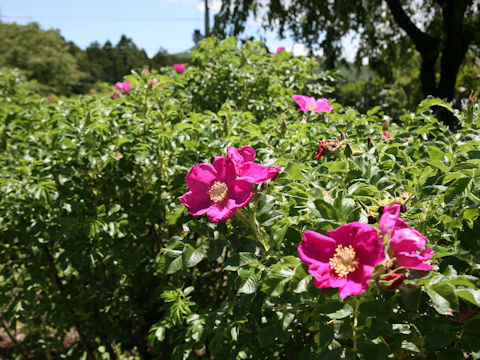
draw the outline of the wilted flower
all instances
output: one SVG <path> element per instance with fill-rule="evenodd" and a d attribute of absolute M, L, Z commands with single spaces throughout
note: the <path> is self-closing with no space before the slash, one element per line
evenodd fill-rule
<path fill-rule="evenodd" d="M 394 203 L 393 205 L 385 207 L 379 223 L 379 227 L 382 237 L 389 236 L 389 247 L 398 264 L 406 268 L 421 270 L 431 270 L 434 268 L 425 262 L 433 256 L 434 252 L 431 248 L 427 248 L 422 253 L 417 253 L 425 248 L 427 238 L 415 229 L 409 227 L 399 216 L 401 208 L 401 203 Z"/>
<path fill-rule="evenodd" d="M 327 112 L 333 110 L 333 109 L 328 103 L 330 100 L 323 98 L 316 100 L 314 99 L 316 98 L 300 95 L 293 95 L 293 98 L 299 106 L 299 111 L 305 112 L 310 111 L 318 113 Z"/>
<path fill-rule="evenodd" d="M 123 158 L 123 155 L 119 153 L 114 157 L 118 160 L 119 160 Z"/>
<path fill-rule="evenodd" d="M 315 160 L 319 160 L 322 156 L 328 155 L 334 152 L 335 152 L 342 147 L 338 140 L 323 139 L 320 143 L 317 148 L 314 158 Z"/>
<path fill-rule="evenodd" d="M 381 280 L 381 281 L 388 285 L 385 288 L 388 290 L 393 290 L 400 286 L 403 282 L 407 276 L 403 273 L 391 273 Z"/>
<path fill-rule="evenodd" d="M 265 166 L 259 163 L 253 161 L 256 155 L 255 151 L 252 147 L 247 145 L 239 149 L 227 146 L 227 157 L 231 159 L 239 176 L 244 177 L 249 177 L 253 179 L 254 183 L 260 184 L 271 179 L 280 172 L 281 168 L 280 166 Z"/>
<path fill-rule="evenodd" d="M 174 64 L 173 66 L 175 70 L 179 73 L 182 73 L 186 68 L 186 66 L 181 64 Z"/>
<path fill-rule="evenodd" d="M 308 271 L 314 278 L 314 285 L 318 288 L 339 288 L 339 295 L 342 299 L 350 295 L 355 295 L 366 291 L 375 266 L 384 260 L 384 243 L 378 238 L 377 229 L 362 223 L 355 222 L 346 224 L 327 232 L 327 237 L 307 229 L 303 234 L 303 240 L 298 247 L 299 258 L 310 267 Z"/>
<path fill-rule="evenodd" d="M 237 177 L 237 173 L 233 161 L 226 157 L 216 157 L 212 164 L 204 163 L 194 165 L 190 171 L 186 176 L 186 182 L 190 191 L 180 197 L 181 202 L 186 206 L 190 214 L 194 216 L 199 216 L 206 213 L 210 221 L 216 223 L 220 221 L 224 221 L 234 215 L 236 209 L 243 208 L 252 200 L 253 194 L 253 180 L 249 177 Z"/>

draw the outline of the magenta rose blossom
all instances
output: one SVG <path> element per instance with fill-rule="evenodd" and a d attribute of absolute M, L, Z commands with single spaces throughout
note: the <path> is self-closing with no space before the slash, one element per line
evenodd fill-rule
<path fill-rule="evenodd" d="M 186 68 L 186 66 L 181 64 L 174 64 L 173 66 L 175 70 L 179 73 L 182 73 Z"/>
<path fill-rule="evenodd" d="M 334 109 L 328 104 L 329 100 L 325 98 L 321 98 L 317 100 L 314 99 L 316 98 L 300 95 L 293 95 L 293 98 L 299 106 L 298 111 L 302 111 L 305 112 L 310 111 L 318 113 L 327 112 Z"/>
<path fill-rule="evenodd" d="M 127 91 L 131 90 L 130 82 L 129 81 L 125 81 L 123 82 L 119 82 L 115 83 L 114 87 L 122 93 L 125 92 L 129 92 Z"/>
<path fill-rule="evenodd" d="M 252 162 L 256 155 L 255 151 L 252 147 L 247 145 L 239 149 L 227 146 L 227 157 L 232 160 L 238 175 L 242 177 L 249 177 L 253 179 L 255 184 L 261 184 L 271 179 L 280 172 L 281 168 L 280 166 L 265 166 L 259 163 Z"/>
<path fill-rule="evenodd" d="M 298 247 L 299 258 L 309 266 L 308 272 L 313 276 L 315 287 L 320 288 L 339 288 L 339 295 L 342 299 L 350 295 L 355 295 L 366 291 L 370 279 L 376 265 L 383 261 L 385 257 L 383 242 L 378 238 L 377 229 L 362 223 L 355 222 L 346 224 L 327 232 L 327 237 L 307 229 L 303 234 L 303 240 Z"/>
<path fill-rule="evenodd" d="M 434 268 L 425 262 L 433 256 L 434 252 L 431 248 L 427 248 L 422 253 L 417 253 L 424 249 L 426 245 L 427 238 L 415 229 L 409 227 L 399 216 L 401 208 L 401 203 L 396 203 L 391 206 L 386 206 L 379 223 L 379 227 L 382 237 L 389 235 L 389 246 L 393 255 L 401 266 L 412 269 L 421 270 L 431 270 Z"/>
<path fill-rule="evenodd" d="M 220 221 L 224 221 L 233 216 L 236 210 L 244 207 L 252 200 L 253 192 L 253 179 L 246 177 L 238 177 L 232 160 L 225 157 L 216 157 L 212 164 L 204 163 L 194 165 L 190 171 L 186 176 L 186 182 L 190 191 L 180 197 L 181 202 L 186 206 L 190 214 L 194 216 L 199 216 L 206 213 L 210 221 L 216 223 Z"/>

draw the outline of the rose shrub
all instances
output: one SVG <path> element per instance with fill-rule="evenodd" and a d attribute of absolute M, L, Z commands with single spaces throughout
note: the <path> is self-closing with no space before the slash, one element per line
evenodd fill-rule
<path fill-rule="evenodd" d="M 56 97 L 56 104 L 30 92 L 20 78 L 5 70 L 0 75 L 0 307 L 3 326 L 23 332 L 26 337 L 0 355 L 10 359 L 27 355 L 38 358 L 167 359 L 445 359 L 480 359 L 480 279 L 479 205 L 480 201 L 479 103 L 459 111 L 438 99 L 425 99 L 416 110 L 392 119 L 375 107 L 364 114 L 335 102 L 330 96 L 336 81 L 334 73 L 321 72 L 314 61 L 281 51 L 272 58 L 260 43 L 247 43 L 238 48 L 236 40 L 205 39 L 193 53 L 193 62 L 180 75 L 172 68 L 133 73 L 125 78 L 131 88 L 114 100 L 111 93 L 71 98 Z M 294 94 L 330 99 L 328 113 L 298 112 Z M 454 113 L 462 127 L 450 131 L 432 115 L 431 106 L 443 106 Z M 333 155 L 314 158 L 319 142 L 339 139 Z M 299 245 L 317 241 L 328 246 L 298 252 Z M 233 199 L 227 216 L 213 207 Z M 384 122 L 392 139 L 383 141 Z"/>

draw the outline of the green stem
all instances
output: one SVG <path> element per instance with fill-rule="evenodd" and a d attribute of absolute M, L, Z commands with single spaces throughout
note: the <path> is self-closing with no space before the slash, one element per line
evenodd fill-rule
<path fill-rule="evenodd" d="M 358 308 L 361 302 L 358 298 L 354 297 L 353 307 L 353 311 L 354 309 L 353 316 L 354 316 L 353 321 L 352 328 L 353 352 L 357 354 L 357 340 L 358 336 L 356 332 L 356 328 L 358 323 Z"/>
<path fill-rule="evenodd" d="M 254 212 L 250 212 L 250 218 L 247 218 L 243 212 L 239 209 L 238 210 L 237 208 L 236 213 L 238 217 L 245 225 L 251 229 L 254 234 L 256 240 L 262 244 L 262 245 L 265 249 L 267 252 L 269 250 L 269 246 L 267 241 L 262 237 L 258 224 L 255 218 Z"/>

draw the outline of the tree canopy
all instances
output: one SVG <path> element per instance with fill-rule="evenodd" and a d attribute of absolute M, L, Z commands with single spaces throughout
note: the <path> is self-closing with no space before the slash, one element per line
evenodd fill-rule
<path fill-rule="evenodd" d="M 342 40 L 349 36 L 356 35 L 359 45 L 356 58 L 358 63 L 366 56 L 369 60 L 372 68 L 388 76 L 393 64 L 405 64 L 417 51 L 421 58 L 420 77 L 424 96 L 432 95 L 451 100 L 454 95 L 456 75 L 468 49 L 474 47 L 477 52 L 480 45 L 480 33 L 479 0 L 368 0 L 361 1 L 341 0 L 303 0 L 293 1 L 271 0 L 222 0 L 222 8 L 216 18 L 215 30 L 221 36 L 242 34 L 250 14 L 262 18 L 265 29 L 276 30 L 281 37 L 292 34 L 297 41 L 301 41 L 314 50 L 322 49 L 326 66 L 331 69 L 340 58 L 342 51 Z"/>
<path fill-rule="evenodd" d="M 74 42 L 67 42 L 60 34 L 59 30 L 42 30 L 37 22 L 26 25 L 20 25 L 0 22 L 0 67 L 17 68 L 25 72 L 28 78 L 37 81 L 36 89 L 46 94 L 53 93 L 67 95 L 74 93 L 85 93 L 99 81 L 103 81 L 113 83 L 120 80 L 126 75 L 130 74 L 131 70 L 146 67 L 154 69 L 180 62 L 185 62 L 189 60 L 169 54 L 162 48 L 151 58 L 130 39 L 123 34 L 115 46 L 109 40 L 102 45 L 97 42 L 93 42 L 84 50 L 80 49 Z"/>

